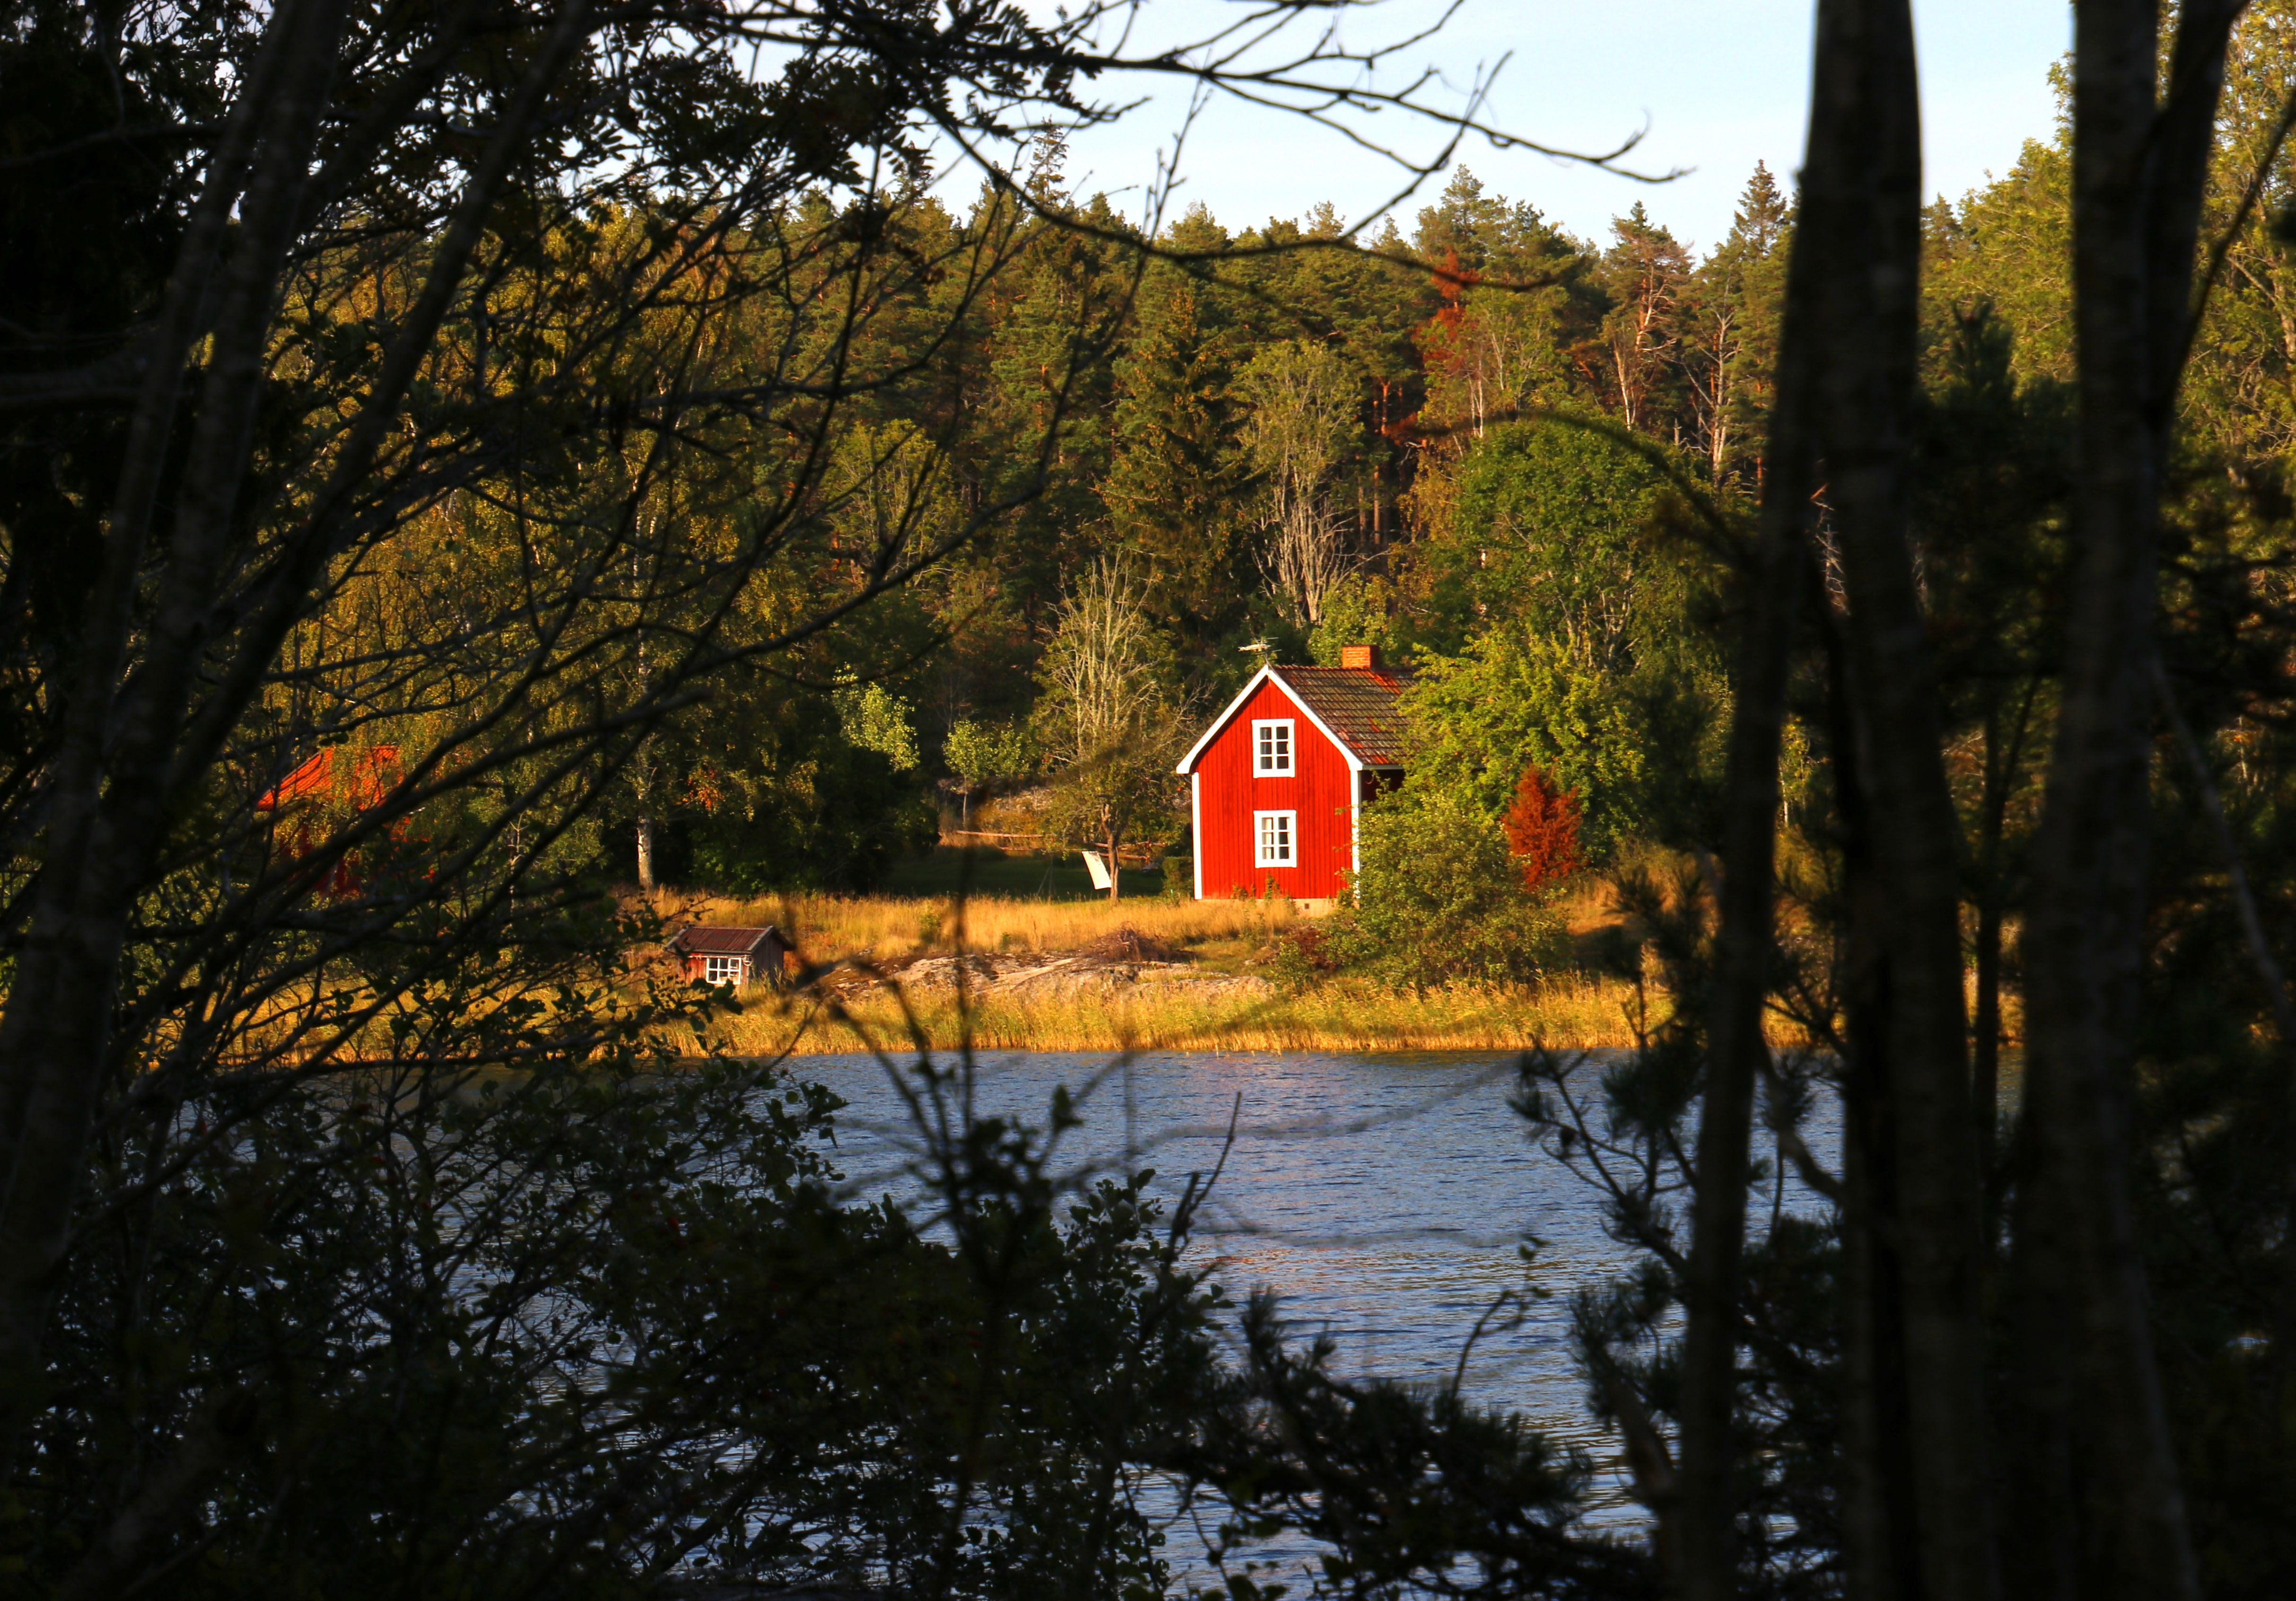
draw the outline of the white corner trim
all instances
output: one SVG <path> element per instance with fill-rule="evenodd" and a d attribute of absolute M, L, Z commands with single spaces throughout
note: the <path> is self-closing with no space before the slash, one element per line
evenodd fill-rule
<path fill-rule="evenodd" d="M 1351 774 L 1350 800 L 1349 803 L 1350 889 L 1355 878 L 1360 876 L 1360 822 L 1364 778 L 1362 774 Z"/>
<path fill-rule="evenodd" d="M 1192 867 L 1194 899 L 1203 899 L 1204 838 L 1201 822 L 1201 775 L 1190 771 Z"/>

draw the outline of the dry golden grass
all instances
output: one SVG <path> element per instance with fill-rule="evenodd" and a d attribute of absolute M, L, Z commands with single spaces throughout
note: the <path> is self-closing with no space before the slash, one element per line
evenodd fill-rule
<path fill-rule="evenodd" d="M 1053 995 L 992 993 L 971 998 L 970 1036 L 975 1048 L 1049 1051 L 1175 1050 L 1325 1051 L 1619 1047 L 1631 1044 L 1632 986 L 1617 981 L 1571 975 L 1522 988 L 1448 987 L 1416 996 L 1349 980 L 1295 995 L 1258 996 L 1185 980 L 1075 989 Z M 862 1049 L 864 1037 L 896 1050 L 909 1048 L 912 1021 L 936 1051 L 954 1048 L 964 1039 L 967 1022 L 953 991 L 939 989 L 901 996 L 878 989 L 846 1001 L 848 1022 L 834 1019 L 817 1003 L 751 992 L 742 1014 L 722 1019 L 715 1030 L 718 1047 L 742 1055 L 840 1054 Z"/>
<path fill-rule="evenodd" d="M 659 909 L 677 922 L 781 926 L 816 963 L 857 957 L 884 963 L 959 948 L 1003 954 L 1073 952 L 1124 928 L 1193 952 L 1200 976 L 972 995 L 965 1014 L 951 989 L 849 991 L 841 1022 L 814 1000 L 789 998 L 761 989 L 743 993 L 744 1011 L 715 1025 L 713 1046 L 743 1055 L 835 1054 L 863 1049 L 862 1035 L 896 1049 L 906 1048 L 913 1022 L 937 1051 L 955 1047 L 968 1035 L 980 1049 L 1094 1051 L 1123 1049 L 1296 1051 L 1622 1047 L 1632 1043 L 1633 986 L 1611 979 L 1567 974 L 1529 987 L 1452 986 L 1423 994 L 1398 992 L 1368 981 L 1344 980 L 1294 995 L 1201 980 L 1233 972 L 1302 915 L 1291 902 L 1133 898 L 1113 903 L 974 896 L 959 907 L 949 899 L 808 895 L 748 900 L 699 892 L 663 899 Z M 1564 908 L 1573 929 L 1604 921 L 1608 905 L 1591 893 Z"/>
<path fill-rule="evenodd" d="M 1259 942 L 1298 918 L 1291 901 L 1185 900 L 1140 897 L 1117 901 L 1052 901 L 999 897 L 972 897 L 960 906 L 949 899 L 808 895 L 748 901 L 702 893 L 664 899 L 661 911 L 676 920 L 740 925 L 775 924 L 790 934 L 809 959 L 822 963 L 857 956 L 889 961 L 922 951 L 962 948 L 991 952 L 1076 950 L 1124 927 L 1179 947 L 1242 940 Z"/>

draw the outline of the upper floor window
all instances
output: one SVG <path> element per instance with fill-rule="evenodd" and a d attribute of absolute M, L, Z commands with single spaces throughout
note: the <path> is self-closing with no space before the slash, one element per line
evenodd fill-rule
<path fill-rule="evenodd" d="M 1264 719 L 1252 722 L 1254 756 L 1253 769 L 1256 775 L 1287 775 L 1293 772 L 1293 721 L 1290 719 Z"/>

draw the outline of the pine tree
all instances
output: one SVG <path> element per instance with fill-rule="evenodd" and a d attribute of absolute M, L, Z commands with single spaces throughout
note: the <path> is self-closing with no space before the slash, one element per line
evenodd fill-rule
<path fill-rule="evenodd" d="M 1760 474 L 1759 452 L 1766 433 L 1792 209 L 1765 164 L 1759 163 L 1740 199 L 1729 235 L 1693 275 L 1684 294 L 1683 340 L 1677 354 L 1690 408 L 1691 441 L 1707 462 L 1710 477 L 1719 485 L 1741 472 L 1758 481 Z"/>
<path fill-rule="evenodd" d="M 1639 201 L 1627 216 L 1614 219 L 1615 244 L 1602 258 L 1598 276 L 1614 302 L 1603 324 L 1601 383 L 1626 427 L 1659 437 L 1681 431 L 1682 418 L 1676 380 L 1677 351 L 1683 335 L 1684 294 L 1690 274 L 1688 253 L 1667 229 L 1652 223 Z"/>
<path fill-rule="evenodd" d="M 1419 423 L 1423 431 L 1447 436 L 1450 443 L 1440 454 L 1456 458 L 1488 428 L 1529 406 L 1590 399 L 1581 377 L 1573 374 L 1570 355 L 1598 337 L 1605 301 L 1592 252 L 1549 224 L 1534 207 L 1485 198 L 1480 184 L 1463 170 L 1446 193 L 1441 205 L 1421 212 L 1416 246 L 1429 265 L 1440 305 L 1415 333 L 1426 367 L 1428 399 Z"/>
<path fill-rule="evenodd" d="M 1239 513 L 1248 473 L 1235 449 L 1230 396 L 1238 340 L 1231 308 L 1216 284 L 1185 266 L 1157 267 L 1144 286 L 1130 347 L 1114 368 L 1113 454 L 1098 495 L 1119 538 L 1145 559 L 1151 610 L 1184 636 L 1201 638 L 1223 630 L 1249 585 L 1238 559 Z M 1185 250 L 1220 250 L 1229 241 L 1200 206 L 1167 233 L 1165 243 Z"/>

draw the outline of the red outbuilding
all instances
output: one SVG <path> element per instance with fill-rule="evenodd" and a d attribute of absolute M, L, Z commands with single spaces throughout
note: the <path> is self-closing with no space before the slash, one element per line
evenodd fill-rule
<path fill-rule="evenodd" d="M 668 950 L 679 960 L 685 977 L 714 984 L 743 986 L 758 983 L 780 985 L 791 944 L 775 925 L 760 927 L 693 926 L 679 930 L 668 942 Z"/>
<path fill-rule="evenodd" d="M 1190 780 L 1195 893 L 1198 899 L 1259 895 L 1270 887 L 1298 900 L 1318 901 L 1335 897 L 1357 866 L 1357 825 L 1361 804 L 1401 781 L 1405 752 L 1403 720 L 1397 705 L 1405 680 L 1383 667 L 1369 646 L 1348 646 L 1339 668 L 1266 666 L 1210 726 L 1177 768 Z"/>
<path fill-rule="evenodd" d="M 291 859 L 301 859 L 315 848 L 314 833 L 323 837 L 327 831 L 323 825 L 315 829 L 311 810 L 330 801 L 362 812 L 377 805 L 398 780 L 398 754 L 396 745 L 375 745 L 357 752 L 340 746 L 322 747 L 258 798 L 255 809 L 272 816 L 275 839 Z M 359 894 L 364 886 L 351 858 L 337 859 L 317 888 L 322 893 L 340 897 Z M 390 829 L 394 840 L 402 834 L 403 822 Z"/>

